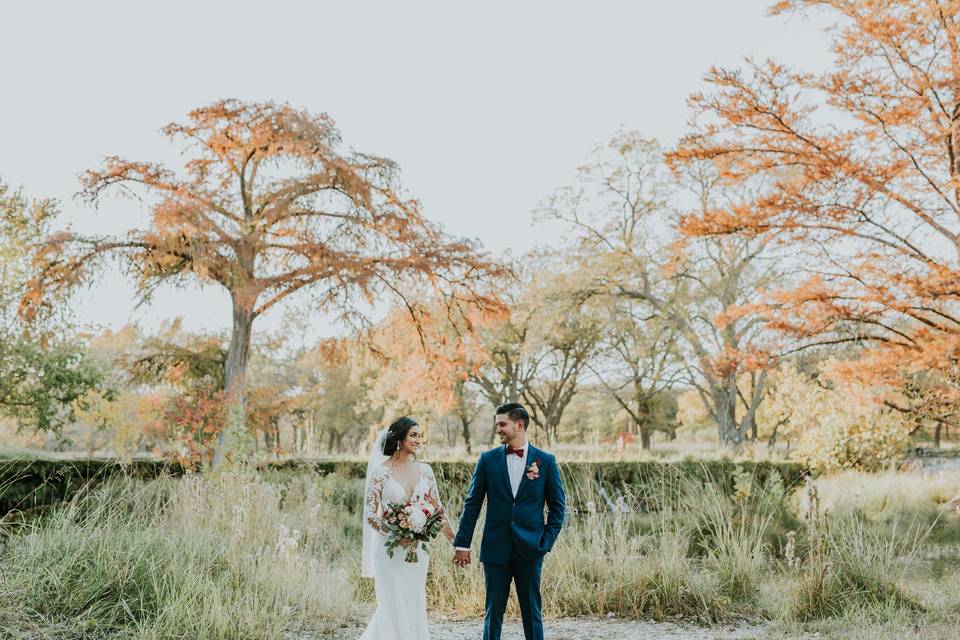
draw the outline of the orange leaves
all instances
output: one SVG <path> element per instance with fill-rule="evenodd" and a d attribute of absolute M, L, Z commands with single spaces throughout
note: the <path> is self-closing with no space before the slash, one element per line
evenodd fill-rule
<path fill-rule="evenodd" d="M 954 130 L 952 88 L 960 84 L 960 70 L 944 52 L 960 50 L 960 28 L 955 7 L 946 13 L 935 3 L 820 0 L 794 0 L 774 3 L 772 14 L 821 8 L 840 18 L 833 33 L 836 65 L 820 76 L 794 72 L 775 62 L 749 62 L 747 71 L 713 69 L 705 76 L 713 89 L 690 98 L 699 122 L 667 157 L 676 169 L 701 161 L 716 162 L 725 180 L 736 186 L 763 182 L 763 188 L 745 206 L 703 211 L 684 217 L 681 230 L 692 237 L 725 234 L 774 237 L 808 251 L 802 266 L 810 275 L 796 287 L 767 293 L 764 313 L 773 328 L 801 340 L 803 345 L 854 343 L 869 349 L 863 359 L 876 378 L 896 379 L 919 366 L 942 369 L 960 337 L 959 289 L 960 203 L 957 198 L 956 158 L 960 156 L 960 138 Z"/>
<path fill-rule="evenodd" d="M 53 304 L 69 288 L 79 284 L 84 272 L 67 250 L 69 245 L 76 237 L 71 231 L 62 231 L 51 234 L 44 240 L 24 249 L 32 249 L 31 264 L 32 272 L 21 295 L 18 307 L 18 315 L 28 323 L 34 320 Z"/>
<path fill-rule="evenodd" d="M 704 363 L 709 369 L 712 374 L 718 378 L 722 378 L 764 369 L 771 365 L 773 358 L 770 354 L 760 350 L 753 349 L 749 350 L 736 348 L 731 346 L 724 346 L 721 350 L 711 357 Z"/>
<path fill-rule="evenodd" d="M 378 375 L 376 392 L 395 397 L 400 402 L 415 406 L 426 406 L 438 412 L 448 411 L 457 401 L 455 390 L 486 361 L 487 355 L 476 332 L 496 319 L 497 315 L 490 310 L 451 314 L 438 304 L 428 308 L 417 308 L 413 317 L 406 309 L 396 309 L 372 331 L 371 345 L 385 361 Z"/>
<path fill-rule="evenodd" d="M 137 276 L 136 289 L 145 299 L 160 283 L 213 280 L 230 293 L 235 336 L 228 353 L 225 379 L 239 381 L 230 391 L 241 393 L 254 319 L 297 293 L 311 294 L 317 308 L 363 324 L 363 302 L 372 307 L 385 295 L 406 302 L 408 293 L 441 301 L 445 305 L 483 310 L 496 308 L 495 279 L 508 275 L 510 270 L 469 242 L 449 238 L 421 215 L 419 203 L 402 190 L 394 161 L 341 148 L 340 134 L 328 116 L 294 109 L 287 104 L 222 100 L 189 112 L 185 123 L 172 123 L 162 130 L 168 138 L 186 142 L 184 170 L 177 172 L 155 163 L 108 158 L 100 168 L 82 175 L 83 197 L 94 203 L 109 193 L 141 195 L 152 216 L 148 225 L 117 237 L 62 237 L 36 251 L 37 275 L 20 303 L 25 316 L 50 305 L 51 295 L 75 286 L 110 257 Z M 169 421 L 188 459 L 204 453 L 214 435 L 223 429 L 223 413 L 213 397 L 197 396 L 193 407 L 180 400 L 170 406 Z"/>
<path fill-rule="evenodd" d="M 274 384 L 250 388 L 246 397 L 246 406 L 247 428 L 252 432 L 264 432 L 273 434 L 277 433 L 280 419 L 290 411 L 294 403 L 292 399 L 284 395 L 286 389 L 283 385 Z"/>
<path fill-rule="evenodd" d="M 187 392 L 170 397 L 164 405 L 161 417 L 160 430 L 163 439 L 170 443 L 172 455 L 178 462 L 190 466 L 209 461 L 218 434 L 226 427 L 227 417 L 227 406 L 224 392 L 201 383 L 195 385 Z"/>
<path fill-rule="evenodd" d="M 767 309 L 766 305 L 758 303 L 745 303 L 747 304 L 732 305 L 715 315 L 714 319 L 714 323 L 717 329 L 722 330 L 731 324 L 743 319 L 762 313 Z"/>
<path fill-rule="evenodd" d="M 695 215 L 686 215 L 681 217 L 679 227 L 681 232 L 689 236 L 701 236 L 720 235 L 740 232 L 745 235 L 760 235 L 769 229 L 769 224 L 764 221 L 764 214 L 757 209 L 748 205 L 739 205 L 728 209 L 720 209 L 712 210 Z"/>
<path fill-rule="evenodd" d="M 325 114 L 316 115 L 294 109 L 288 105 L 270 102 L 250 103 L 229 99 L 215 102 L 207 106 L 192 110 L 188 115 L 189 123 L 172 123 L 163 128 L 163 133 L 172 139 L 180 137 L 200 142 L 203 155 L 228 166 L 232 172 L 241 173 L 243 165 L 254 154 L 263 159 L 297 159 L 305 163 L 323 162 L 327 157 L 335 154 L 334 150 L 340 143 L 340 136 L 331 119 Z M 198 165 L 194 168 L 198 173 L 208 169 L 209 165 Z"/>
<path fill-rule="evenodd" d="M 175 386 L 182 384 L 185 380 L 185 376 L 190 373 L 190 367 L 188 362 L 177 362 L 168 367 L 165 372 L 166 382 Z"/>
<path fill-rule="evenodd" d="M 100 168 L 86 172 L 81 179 L 84 197 L 94 203 L 109 193 L 143 195 L 152 215 L 149 225 L 122 237 L 63 237 L 37 253 L 39 275 L 30 295 L 24 297 L 24 312 L 40 304 L 48 293 L 78 284 L 78 276 L 105 257 L 118 257 L 138 276 L 137 287 L 144 296 L 165 279 L 187 277 L 218 282 L 255 317 L 302 290 L 316 290 L 318 306 L 346 317 L 358 316 L 357 301 L 372 303 L 413 284 L 418 290 L 482 307 L 496 304 L 492 296 L 484 294 L 493 279 L 509 274 L 506 268 L 468 242 L 449 238 L 421 215 L 419 202 L 401 190 L 397 165 L 389 159 L 342 149 L 339 131 L 327 114 L 312 114 L 280 103 L 222 100 L 191 111 L 184 123 L 172 123 L 162 130 L 167 137 L 188 142 L 184 172 L 176 172 L 159 164 L 108 157 Z"/>
<path fill-rule="evenodd" d="M 769 8 L 769 12 L 771 15 L 775 15 L 786 12 L 792 8 L 796 4 L 795 0 L 780 0 Z"/>

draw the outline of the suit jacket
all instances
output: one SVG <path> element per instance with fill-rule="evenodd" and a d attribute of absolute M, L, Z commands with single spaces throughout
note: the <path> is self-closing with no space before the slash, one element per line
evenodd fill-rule
<path fill-rule="evenodd" d="M 538 449 L 531 444 L 528 448 L 525 467 L 537 462 L 539 476 L 532 480 L 525 470 L 515 498 L 512 493 L 506 461 L 506 446 L 499 446 L 482 454 L 477 464 L 466 496 L 458 533 L 454 541 L 454 547 L 470 547 L 477 519 L 485 498 L 488 504 L 480 551 L 480 562 L 499 564 L 507 563 L 513 548 L 522 558 L 534 561 L 551 550 L 563 525 L 565 510 L 565 495 L 559 468 L 553 455 Z M 546 521 L 543 514 L 546 506 L 547 512 Z"/>

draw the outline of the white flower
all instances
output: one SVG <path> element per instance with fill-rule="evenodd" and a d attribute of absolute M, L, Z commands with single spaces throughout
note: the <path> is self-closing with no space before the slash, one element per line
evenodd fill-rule
<path fill-rule="evenodd" d="M 300 532 L 297 530 L 290 531 L 284 524 L 280 523 L 277 527 L 278 539 L 276 545 L 276 551 L 282 560 L 287 561 L 294 559 L 299 543 Z"/>
<path fill-rule="evenodd" d="M 421 509 L 413 509 L 408 515 L 408 521 L 410 530 L 416 533 L 418 533 L 422 531 L 427 521 L 427 517 Z"/>

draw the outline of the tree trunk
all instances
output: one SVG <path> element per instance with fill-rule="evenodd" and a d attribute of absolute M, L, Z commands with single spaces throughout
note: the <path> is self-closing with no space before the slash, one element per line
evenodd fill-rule
<path fill-rule="evenodd" d="M 268 430 L 265 430 L 263 433 L 267 455 L 275 454 L 276 446 L 274 434 Z"/>
<path fill-rule="evenodd" d="M 942 423 L 938 421 L 934 429 L 934 448 L 939 449 L 941 446 Z"/>
<path fill-rule="evenodd" d="M 545 436 L 548 446 L 552 446 L 558 429 L 557 428 L 556 418 L 552 407 L 547 407 L 543 414 L 544 419 L 542 424 L 538 424 Z"/>
<path fill-rule="evenodd" d="M 245 423 L 244 397 L 245 385 L 245 377 L 252 335 L 253 311 L 252 305 L 242 305 L 237 299 L 237 294 L 233 294 L 232 332 L 225 365 L 224 386 L 228 410 L 235 411 L 240 421 L 239 428 L 243 430 Z M 216 469 L 230 453 L 227 449 L 227 430 L 232 427 L 232 413 L 227 426 L 218 436 L 211 466 Z"/>
<path fill-rule="evenodd" d="M 472 450 L 470 428 L 470 421 L 465 417 L 461 417 L 462 431 L 463 438 L 466 450 L 466 452 L 468 455 L 472 454 Z"/>
<path fill-rule="evenodd" d="M 319 455 L 320 446 L 318 430 L 317 428 L 315 415 L 316 411 L 312 408 L 309 413 L 309 434 L 308 438 L 310 454 L 314 456 Z"/>
<path fill-rule="evenodd" d="M 641 446 L 643 450 L 649 450 L 651 447 L 651 429 L 647 428 L 637 425 L 639 433 L 641 440 Z"/>
<path fill-rule="evenodd" d="M 719 440 L 722 445 L 737 447 L 741 444 L 742 438 L 737 427 L 735 408 L 737 399 L 735 381 L 727 377 L 722 382 L 722 386 L 719 387 L 714 401 L 717 408 L 716 412 Z"/>

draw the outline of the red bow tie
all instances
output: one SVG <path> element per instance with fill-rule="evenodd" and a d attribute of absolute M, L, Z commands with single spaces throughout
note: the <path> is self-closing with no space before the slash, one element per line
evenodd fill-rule
<path fill-rule="evenodd" d="M 506 452 L 507 455 L 515 454 L 523 459 L 524 453 L 524 448 L 516 448 L 518 449 L 511 448 L 508 444 Z"/>

